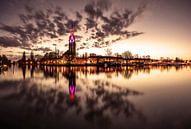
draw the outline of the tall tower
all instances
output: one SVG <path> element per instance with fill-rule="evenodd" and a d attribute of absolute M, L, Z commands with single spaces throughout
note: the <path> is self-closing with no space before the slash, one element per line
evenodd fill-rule
<path fill-rule="evenodd" d="M 69 57 L 72 61 L 75 57 L 76 55 L 76 48 L 75 37 L 73 32 L 71 32 L 69 38 Z"/>
<path fill-rule="evenodd" d="M 32 50 L 31 53 L 30 57 L 33 62 L 34 60 L 34 55 Z"/>
<path fill-rule="evenodd" d="M 26 60 L 26 58 L 25 51 L 23 52 L 22 61 L 25 62 Z"/>

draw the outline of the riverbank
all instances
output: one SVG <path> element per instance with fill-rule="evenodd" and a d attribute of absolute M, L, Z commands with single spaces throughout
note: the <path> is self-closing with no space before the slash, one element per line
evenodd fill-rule
<path fill-rule="evenodd" d="M 122 64 L 118 63 L 114 63 L 107 62 L 103 63 L 99 63 L 95 64 L 91 63 L 78 64 L 72 63 L 59 64 L 58 62 L 58 64 L 54 63 L 45 64 L 41 64 L 39 65 L 46 66 L 91 66 L 106 67 L 114 67 L 129 66 L 139 66 L 137 67 L 142 66 L 178 66 L 187 65 L 191 65 L 191 63 L 141 63 L 143 62 L 137 63 L 124 63 Z"/>

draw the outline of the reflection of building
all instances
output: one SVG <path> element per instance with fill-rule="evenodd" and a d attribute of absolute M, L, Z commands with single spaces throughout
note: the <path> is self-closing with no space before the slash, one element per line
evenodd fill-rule
<path fill-rule="evenodd" d="M 70 100 L 73 101 L 75 97 L 76 85 L 76 77 L 75 72 L 70 72 L 68 73 L 69 87 L 69 92 Z"/>
<path fill-rule="evenodd" d="M 26 73 L 26 66 L 21 67 L 22 69 L 23 78 L 25 81 Z"/>
<path fill-rule="evenodd" d="M 64 70 L 67 70 L 62 74 L 68 79 L 69 83 L 69 95 L 70 101 L 74 101 L 75 97 L 76 87 L 76 74 L 73 68 L 71 67 L 68 68 Z"/>
<path fill-rule="evenodd" d="M 27 72 L 26 65 L 22 65 L 22 67 L 20 67 L 22 71 L 23 78 L 25 81 L 26 76 L 26 72 L 27 74 L 26 70 Z M 35 68 L 33 65 L 32 67 L 28 67 L 28 70 L 30 70 L 30 77 L 33 78 L 34 74 Z"/>
<path fill-rule="evenodd" d="M 44 66 L 46 67 L 41 67 L 41 70 L 43 70 L 44 76 L 45 78 L 52 77 L 50 78 L 55 78 L 55 82 L 56 84 L 59 80 L 59 73 L 63 73 L 61 74 L 67 79 L 69 83 L 68 82 L 69 98 L 72 101 L 74 101 L 75 97 L 76 87 L 76 73 L 74 72 L 77 72 L 77 69 L 73 67 L 60 67 L 48 66 Z M 32 72 L 32 68 L 31 71 L 32 73 L 34 70 Z"/>
<path fill-rule="evenodd" d="M 68 86 L 69 90 L 69 97 L 70 101 L 74 101 L 75 97 L 76 87 L 76 73 L 74 72 L 76 72 L 74 68 L 75 67 L 68 67 L 61 70 L 65 70 L 63 71 L 62 71 L 64 76 L 66 77 L 69 83 L 69 88 Z"/>

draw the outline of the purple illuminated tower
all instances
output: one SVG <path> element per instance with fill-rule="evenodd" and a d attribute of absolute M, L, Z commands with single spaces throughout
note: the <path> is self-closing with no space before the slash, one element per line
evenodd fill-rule
<path fill-rule="evenodd" d="M 76 48 L 75 37 L 73 32 L 71 32 L 69 38 L 69 56 L 71 60 L 75 58 L 76 54 Z"/>

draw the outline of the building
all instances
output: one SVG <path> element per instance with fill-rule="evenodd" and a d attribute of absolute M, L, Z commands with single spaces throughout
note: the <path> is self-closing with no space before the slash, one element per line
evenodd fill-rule
<path fill-rule="evenodd" d="M 76 56 L 76 48 L 75 37 L 73 32 L 72 31 L 69 37 L 69 53 L 68 53 L 69 55 L 69 59 L 70 61 L 74 59 Z"/>
<path fill-rule="evenodd" d="M 62 56 L 58 57 L 45 58 L 47 56 L 44 56 L 44 59 L 40 61 L 42 65 L 87 65 L 94 66 L 92 65 L 99 66 L 114 66 L 129 65 L 133 65 L 137 66 L 145 64 L 148 64 L 152 61 L 149 59 L 141 59 L 137 58 L 131 59 L 126 59 L 119 55 L 117 56 L 101 56 L 94 54 L 96 53 L 91 53 L 89 57 L 87 53 L 86 53 L 82 56 L 84 57 L 76 57 L 76 44 L 75 37 L 73 32 L 71 32 L 69 38 L 69 47 L 68 49 Z M 47 57 L 50 57 L 50 53 L 49 56 Z"/>

